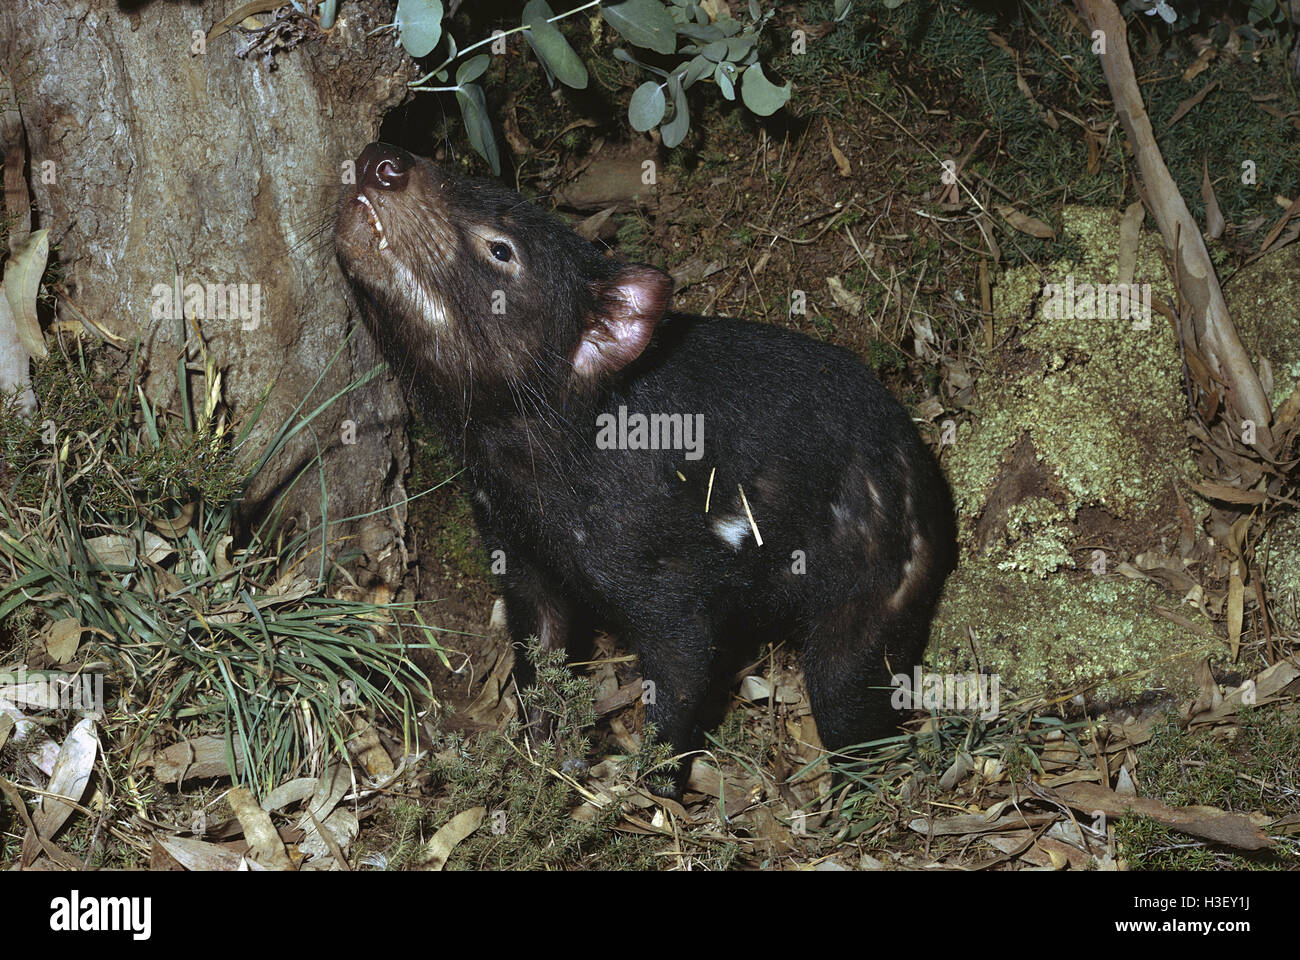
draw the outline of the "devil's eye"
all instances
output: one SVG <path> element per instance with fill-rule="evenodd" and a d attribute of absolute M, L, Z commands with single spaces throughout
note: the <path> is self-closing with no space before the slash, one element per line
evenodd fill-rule
<path fill-rule="evenodd" d="M 512 258 L 513 252 L 509 244 L 501 241 L 495 241 L 490 244 L 490 251 L 493 257 L 499 261 L 504 262 L 509 262 Z"/>

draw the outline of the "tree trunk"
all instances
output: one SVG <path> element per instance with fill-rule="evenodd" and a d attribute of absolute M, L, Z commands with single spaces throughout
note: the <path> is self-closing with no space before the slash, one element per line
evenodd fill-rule
<path fill-rule="evenodd" d="M 273 70 L 259 53 L 237 57 L 247 41 L 235 30 L 202 42 L 218 13 L 196 3 L 21 0 L 0 5 L 0 56 L 18 94 L 29 150 L 36 227 L 50 227 L 52 255 L 64 262 L 67 294 L 86 315 L 129 344 L 139 336 L 149 361 L 148 390 L 155 399 L 175 397 L 179 322 L 155 317 L 159 287 L 172 287 L 178 271 L 184 282 L 260 285 L 260 319 L 204 319 L 200 329 L 222 372 L 223 395 L 237 415 L 248 415 L 270 384 L 270 398 L 254 436 L 256 450 L 307 396 L 306 413 L 379 363 L 378 350 L 360 329 L 327 373 L 326 367 L 353 327 L 329 241 L 343 164 L 375 135 L 384 109 L 401 100 L 413 65 L 385 36 L 364 37 L 388 18 L 373 0 L 352 3 L 328 35 L 299 19 L 280 24 L 281 39 L 296 31 L 302 40 L 276 50 Z M 250 510 L 262 506 L 321 451 L 331 523 L 403 499 L 405 406 L 391 378 L 380 377 L 340 399 L 296 439 L 250 490 Z M 391 583 L 400 574 L 399 551 L 387 549 L 405 522 L 405 507 L 372 517 L 361 541 L 381 577 Z M 301 531 L 321 521 L 320 480 L 313 466 L 289 495 L 288 512 Z M 341 429 L 347 419 L 356 423 L 354 444 Z"/>

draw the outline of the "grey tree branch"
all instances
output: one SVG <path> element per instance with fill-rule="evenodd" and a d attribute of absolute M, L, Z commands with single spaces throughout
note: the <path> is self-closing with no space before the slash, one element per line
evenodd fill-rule
<path fill-rule="evenodd" d="M 1266 452 L 1272 449 L 1270 406 L 1266 394 L 1232 323 L 1215 271 L 1199 229 L 1165 165 L 1141 97 L 1127 46 L 1126 26 L 1113 0 L 1074 0 L 1092 30 L 1104 33 L 1105 53 L 1099 57 L 1114 106 L 1133 147 L 1152 212 L 1168 247 L 1174 251 L 1179 291 L 1192 309 L 1195 345 L 1217 367 L 1215 371 L 1231 387 L 1228 403 L 1241 418 L 1255 421 L 1257 445 Z"/>

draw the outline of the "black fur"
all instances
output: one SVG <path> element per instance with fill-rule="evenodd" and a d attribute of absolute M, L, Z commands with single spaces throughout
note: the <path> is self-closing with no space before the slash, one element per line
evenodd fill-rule
<path fill-rule="evenodd" d="M 647 715 L 662 738 L 682 752 L 700 746 L 699 713 L 717 655 L 760 640 L 788 638 L 804 643 L 804 670 L 821 739 L 832 750 L 888 734 L 898 723 L 886 689 L 891 673 L 909 673 L 922 655 L 941 585 L 955 563 L 955 537 L 949 488 L 906 413 L 855 355 L 772 325 L 665 312 L 672 284 L 658 270 L 611 261 L 558 222 L 496 184 L 455 177 L 395 148 L 374 144 L 361 155 L 359 185 L 384 226 L 385 250 L 354 196 L 345 203 L 336 226 L 340 262 L 363 300 L 365 317 L 427 416 L 437 421 L 463 458 L 475 493 L 477 520 L 488 549 L 505 551 L 503 586 L 512 638 L 540 637 L 551 650 L 574 642 L 597 621 L 639 655 L 642 676 L 655 684 Z M 703 415 L 703 456 L 690 460 L 681 449 L 597 449 L 597 417 L 627 413 Z M 441 299 L 442 323 L 430 324 L 430 289 Z M 497 241 L 511 245 L 511 263 L 499 261 Z"/>

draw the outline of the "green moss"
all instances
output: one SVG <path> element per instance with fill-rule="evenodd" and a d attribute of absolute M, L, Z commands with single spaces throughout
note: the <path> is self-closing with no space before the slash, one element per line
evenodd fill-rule
<path fill-rule="evenodd" d="M 1189 689 L 1191 670 L 1197 660 L 1221 648 L 1217 641 L 1202 639 L 1158 614 L 1155 606 L 1172 606 L 1170 595 L 1151 583 L 1089 574 L 1057 575 L 1044 579 L 1020 573 L 1000 571 L 986 561 L 963 563 L 949 579 L 933 631 L 928 663 L 939 672 L 963 673 L 976 668 L 1000 676 L 1004 696 L 1055 695 L 1085 691 L 1089 703 L 1131 699 L 1148 690 L 1170 686 Z M 1178 607 L 1179 615 L 1198 622 L 1202 618 L 1189 606 Z M 974 650 L 966 629 L 974 630 Z"/>
<path fill-rule="evenodd" d="M 411 506 L 411 523 L 425 532 L 429 542 L 442 556 L 457 574 L 475 581 L 490 580 L 489 560 L 478 536 L 468 495 L 458 481 L 413 502 Z M 461 467 L 448 452 L 439 436 L 421 418 L 415 418 L 411 426 L 412 464 L 409 488 L 418 491 L 426 490 L 457 474 Z"/>
<path fill-rule="evenodd" d="M 549 740 L 533 740 L 531 760 L 513 743 L 520 731 L 486 732 L 465 740 L 460 735 L 447 736 L 433 753 L 430 766 L 431 782 L 440 794 L 428 813 L 427 832 L 465 810 L 482 805 L 488 811 L 482 826 L 456 848 L 448 862 L 447 869 L 655 869 L 654 851 L 664 843 L 658 839 L 626 836 L 613 830 L 623 816 L 618 803 L 583 810 L 591 816 L 575 817 L 576 791 L 550 772 L 584 758 L 590 749 L 582 730 L 594 721 L 594 689 L 591 682 L 564 667 L 563 652 L 541 655 L 535 646 L 530 655 L 537 656 L 538 686 L 526 691 L 525 698 L 555 719 L 554 736 Z"/>
<path fill-rule="evenodd" d="M 1292 512 L 1272 519 L 1261 544 L 1256 551 L 1257 558 L 1263 565 L 1264 573 L 1274 600 L 1269 610 L 1283 629 L 1289 632 L 1300 632 L 1300 513 Z"/>
<path fill-rule="evenodd" d="M 994 293 L 995 321 L 1000 330 L 1019 329 L 986 364 L 972 422 L 962 424 L 948 462 L 964 542 L 975 544 L 949 582 L 935 630 L 934 657 L 940 670 L 959 671 L 975 667 L 967 628 L 974 631 L 981 670 L 999 673 L 1005 686 L 1024 694 L 1067 694 L 1087 689 L 1090 701 L 1129 700 L 1151 689 L 1187 686 L 1191 662 L 1218 647 L 1159 615 L 1155 606 L 1177 607 L 1177 600 L 1150 583 L 1069 571 L 1095 542 L 1079 543 L 1075 525 L 1086 507 L 1103 518 L 1108 541 L 1151 542 L 1168 509 L 1162 502 L 1173 486 L 1186 490 L 1196 477 L 1183 424 L 1185 408 L 1179 380 L 1180 358 L 1167 325 L 1155 314 L 1148 330 L 1136 329 L 1130 319 L 1054 319 L 1044 308 L 1044 283 L 1116 283 L 1119 214 L 1069 206 L 1062 213 L 1066 241 L 1074 241 L 1078 256 L 1033 269 L 1015 269 L 1002 276 Z M 1155 237 L 1148 233 L 1140 239 L 1134 282 L 1152 284 L 1152 298 L 1172 296 Z M 1198 623 L 1202 619 L 1192 607 L 1180 606 L 1177 613 Z"/>
<path fill-rule="evenodd" d="M 1006 531 L 1009 544 L 1008 557 L 997 563 L 997 568 L 1004 571 L 1013 570 L 1032 573 L 1040 578 L 1057 569 L 1074 565 L 1068 546 L 1071 536 L 1069 529 L 1060 521 L 1061 513 L 1056 504 L 1044 498 L 1036 497 L 1009 507 Z"/>
<path fill-rule="evenodd" d="M 1053 319 L 1043 311 L 1043 282 L 1115 283 L 1119 219 L 1113 212 L 1067 207 L 1063 216 L 1065 229 L 1087 252 L 1082 262 L 1058 261 L 1040 271 L 1028 268 L 1009 271 L 999 282 L 994 297 L 995 323 L 1002 329 L 1023 325 L 1026 330 L 1009 348 L 989 359 L 973 424 L 963 424 L 948 465 L 966 530 L 969 535 L 1018 440 L 1027 437 L 1050 489 L 1039 492 L 1057 505 L 1054 511 L 1042 503 L 1017 518 L 1018 531 L 1003 538 L 1004 550 L 1014 543 L 1021 557 L 1001 556 L 1014 568 L 1050 572 L 1046 559 L 1064 554 L 1063 525 L 1074 521 L 1081 506 L 1095 506 L 1122 520 L 1149 521 L 1173 480 L 1185 489 L 1195 478 L 1183 425 L 1184 401 L 1177 376 L 1181 361 L 1167 326 L 1155 317 L 1147 330 L 1136 330 L 1128 319 Z M 1151 284 L 1153 297 L 1172 296 L 1154 237 L 1147 233 L 1140 244 L 1134 282 Z M 1025 557 L 1025 543 L 1044 539 L 1043 549 Z"/>
<path fill-rule="evenodd" d="M 901 372 L 907 368 L 907 356 L 897 345 L 891 342 L 873 338 L 868 342 L 866 350 L 866 358 L 871 367 L 879 374 L 894 372 Z"/>

